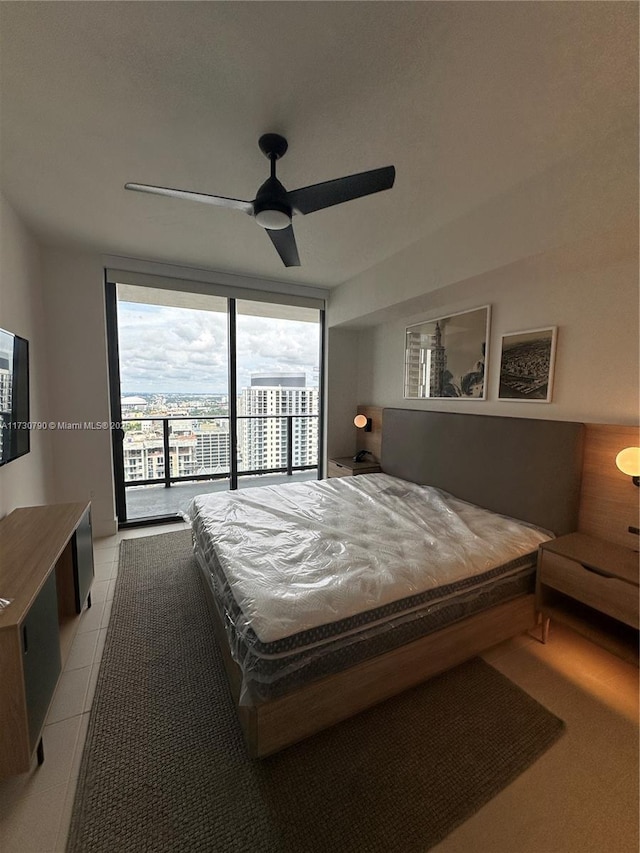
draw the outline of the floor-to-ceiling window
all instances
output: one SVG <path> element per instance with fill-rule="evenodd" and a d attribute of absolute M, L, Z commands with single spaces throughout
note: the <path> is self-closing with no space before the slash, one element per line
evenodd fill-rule
<path fill-rule="evenodd" d="M 236 301 L 236 373 L 238 397 L 237 423 L 238 447 L 238 485 L 253 485 L 255 473 L 266 470 L 285 469 L 290 477 L 295 470 L 297 479 L 317 477 L 319 424 L 320 326 L 318 310 L 241 300 Z"/>
<path fill-rule="evenodd" d="M 119 523 L 140 523 L 174 517 L 184 512 L 195 494 L 317 477 L 320 465 L 322 312 L 319 308 L 253 300 L 127 283 L 109 283 L 107 293 L 112 409 L 122 428 L 114 431 L 114 473 Z"/>

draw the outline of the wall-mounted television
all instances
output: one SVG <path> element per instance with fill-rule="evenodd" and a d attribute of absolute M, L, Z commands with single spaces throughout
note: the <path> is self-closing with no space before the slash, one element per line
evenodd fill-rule
<path fill-rule="evenodd" d="M 29 345 L 27 340 L 19 336 L 0 329 L 0 466 L 30 452 L 29 396 Z"/>

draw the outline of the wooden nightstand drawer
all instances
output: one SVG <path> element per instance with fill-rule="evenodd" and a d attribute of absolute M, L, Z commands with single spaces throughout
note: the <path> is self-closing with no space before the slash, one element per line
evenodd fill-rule
<path fill-rule="evenodd" d="M 328 461 L 328 477 L 331 478 L 353 476 L 353 470 L 337 463 L 332 460 Z"/>
<path fill-rule="evenodd" d="M 600 571 L 576 561 L 543 549 L 539 566 L 539 577 L 540 583 L 550 586 L 569 596 L 635 628 L 639 628 L 638 588 L 622 579 L 608 576 Z"/>
<path fill-rule="evenodd" d="M 373 459 L 366 459 L 362 461 L 355 462 L 352 457 L 339 457 L 328 460 L 327 472 L 328 478 L 355 476 L 363 474 L 379 473 L 381 469 L 378 463 Z"/>

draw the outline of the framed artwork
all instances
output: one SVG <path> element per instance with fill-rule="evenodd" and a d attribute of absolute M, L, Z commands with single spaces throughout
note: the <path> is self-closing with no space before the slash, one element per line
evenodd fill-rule
<path fill-rule="evenodd" d="M 486 370 L 487 344 L 489 337 L 490 306 L 484 306 L 474 310 L 457 313 L 406 327 L 405 339 L 404 399 L 426 399 L 441 398 L 482 400 L 486 398 L 485 375 Z"/>
<path fill-rule="evenodd" d="M 502 341 L 498 399 L 503 400 L 515 400 L 529 402 L 551 402 L 556 345 L 557 327 L 551 327 L 506 334 L 502 336 Z"/>

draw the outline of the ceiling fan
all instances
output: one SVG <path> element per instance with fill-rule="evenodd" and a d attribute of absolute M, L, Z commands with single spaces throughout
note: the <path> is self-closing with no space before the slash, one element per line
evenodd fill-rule
<path fill-rule="evenodd" d="M 285 266 L 299 266 L 300 262 L 291 220 L 295 213 L 306 214 L 361 197 L 392 188 L 395 177 L 395 168 L 390 166 L 355 174 L 290 191 L 286 190 L 276 176 L 276 161 L 286 154 L 288 146 L 287 140 L 279 134 L 269 133 L 261 136 L 258 143 L 261 150 L 270 161 L 271 167 L 270 177 L 261 185 L 253 202 L 201 193 L 135 183 L 125 183 L 125 189 L 189 200 L 240 210 L 254 217 L 258 224 L 265 229 Z"/>

